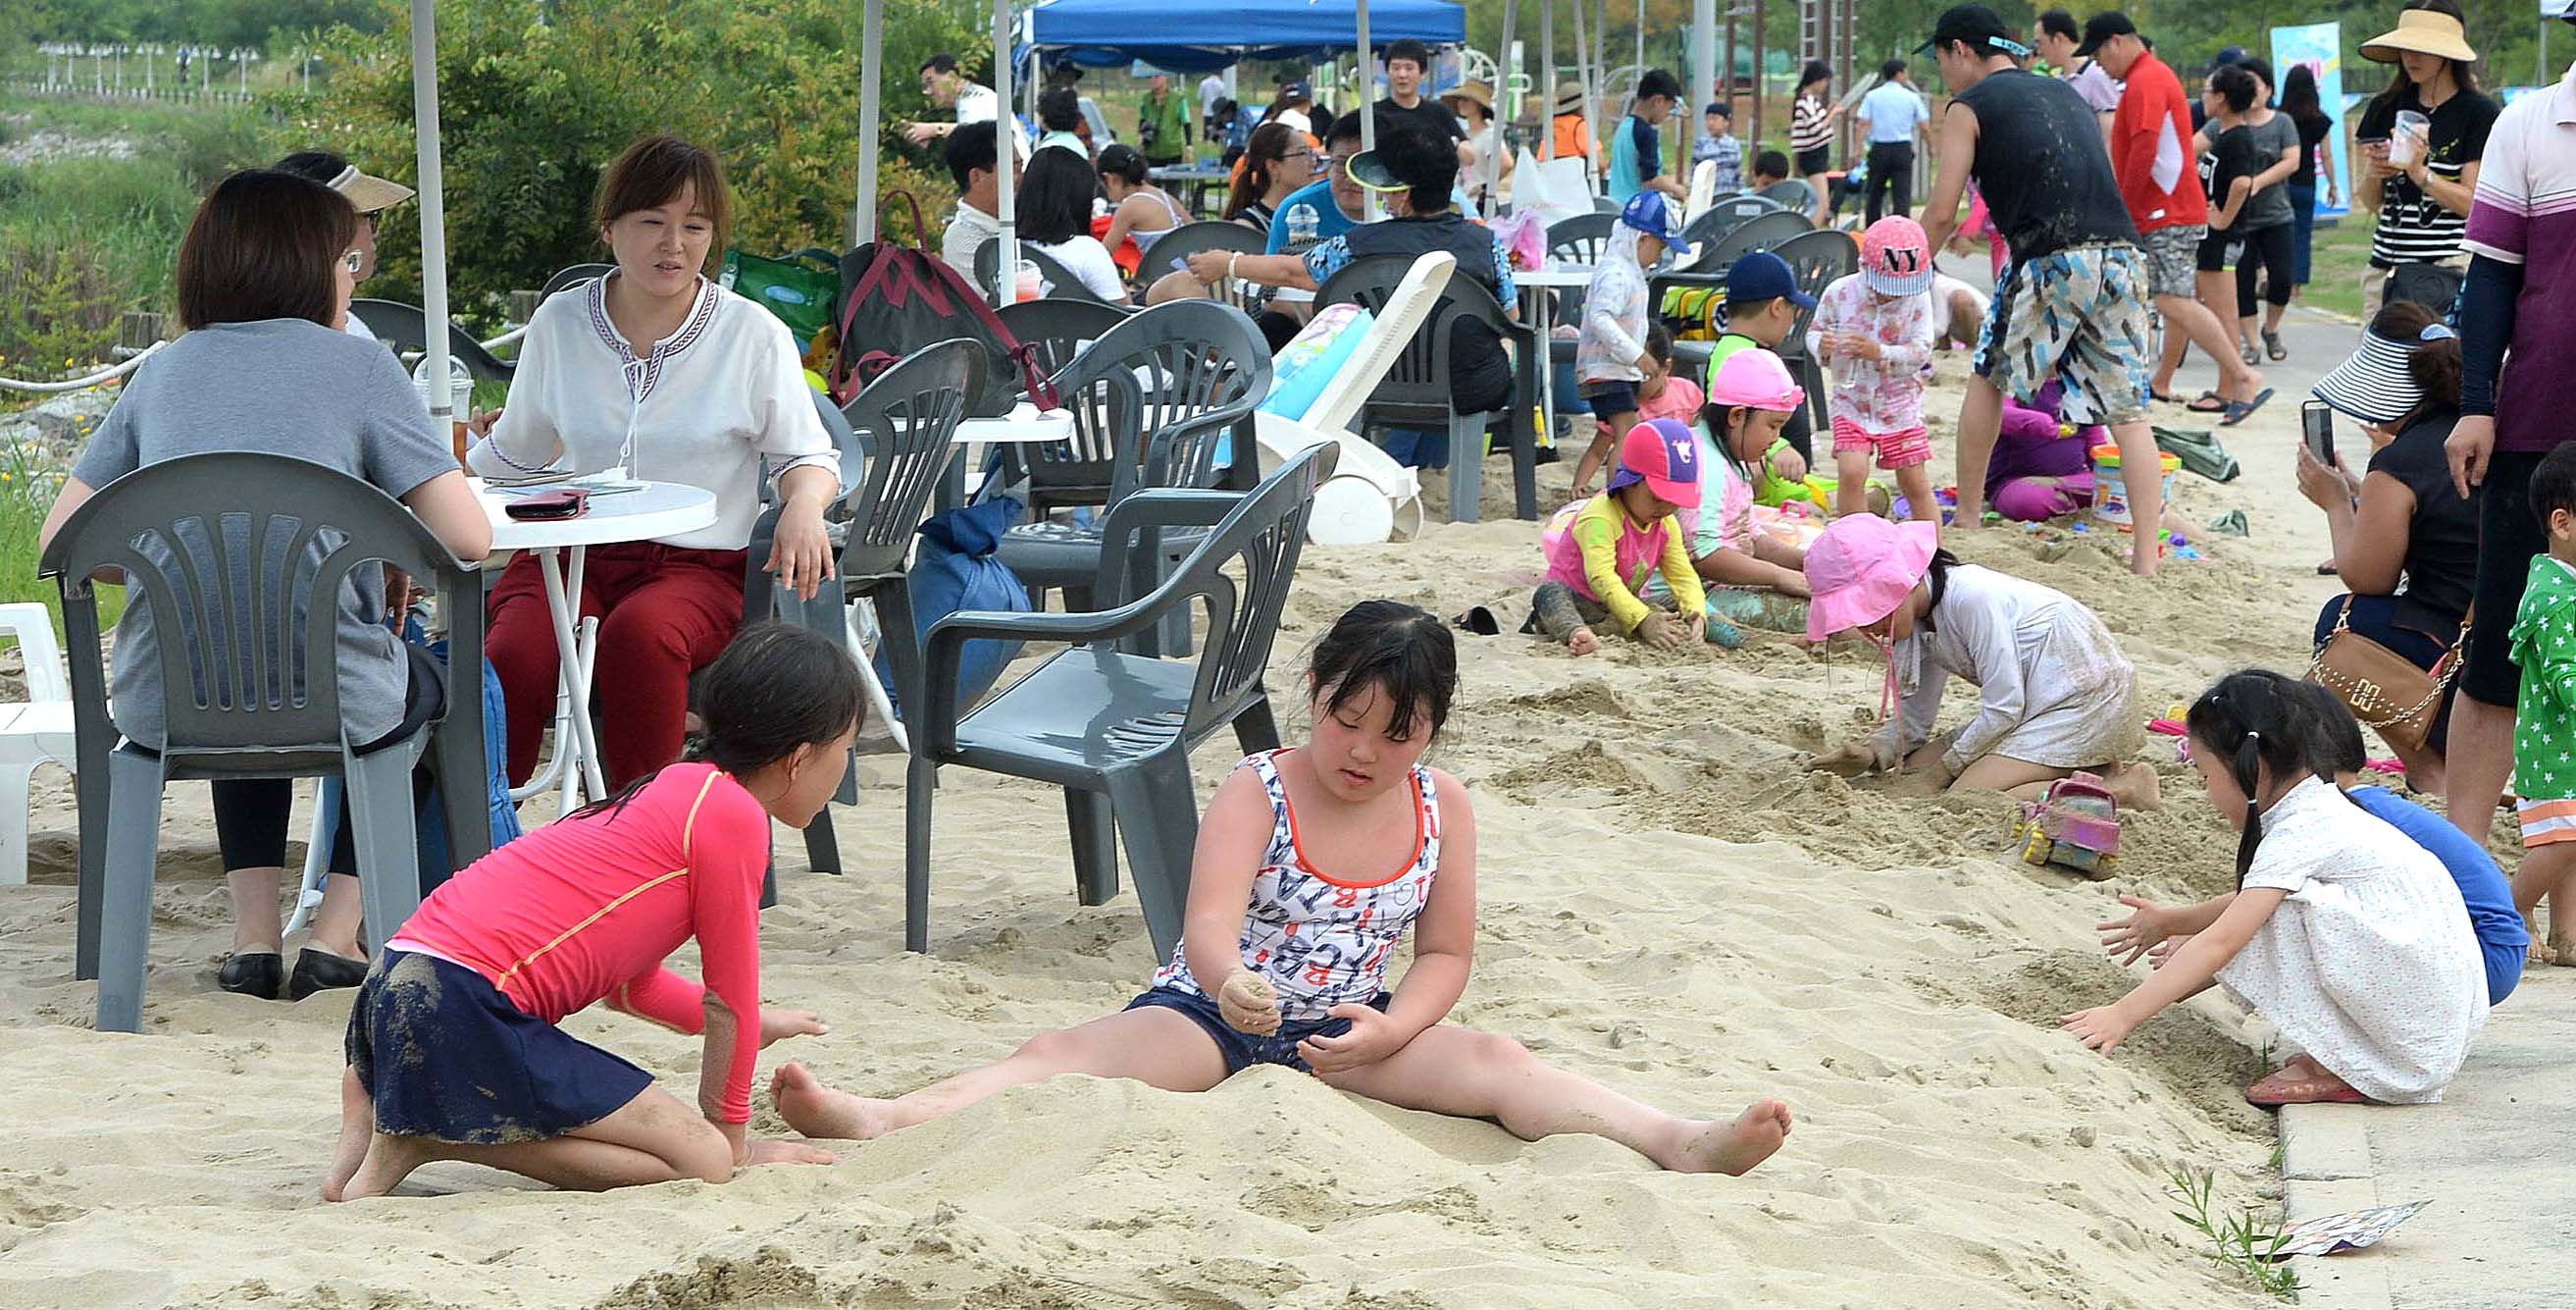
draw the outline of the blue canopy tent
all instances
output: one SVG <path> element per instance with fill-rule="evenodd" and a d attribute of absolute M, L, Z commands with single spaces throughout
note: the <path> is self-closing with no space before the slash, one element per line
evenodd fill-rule
<path fill-rule="evenodd" d="M 1118 66 L 1140 60 L 1160 68 L 1193 72 L 1220 69 L 1244 59 L 1280 59 L 1358 48 L 1364 38 L 1373 45 L 1408 37 L 1436 45 L 1465 43 L 1465 7 L 1447 0 L 1369 0 L 1364 27 L 1355 5 L 1327 0 L 1241 0 L 1218 11 L 1188 0 L 1042 0 L 1029 11 L 1028 44 L 1090 66 Z M 1221 18 L 1227 40 L 1208 41 L 1209 20 Z"/>

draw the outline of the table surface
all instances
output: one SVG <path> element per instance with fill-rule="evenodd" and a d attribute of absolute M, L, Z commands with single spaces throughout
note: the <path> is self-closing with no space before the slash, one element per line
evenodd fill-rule
<path fill-rule="evenodd" d="M 1160 166 L 1149 169 L 1149 177 L 1159 180 L 1194 181 L 1216 181 L 1230 179 L 1230 171 L 1223 168 L 1210 168 L 1194 166 Z"/>
<path fill-rule="evenodd" d="M 968 418 L 960 422 L 952 439 L 952 444 L 1006 444 L 1039 443 L 1071 439 L 1075 430 L 1069 410 L 1041 411 L 1028 402 L 1020 402 L 1008 415 L 988 418 Z"/>
<path fill-rule="evenodd" d="M 677 483 L 645 482 L 639 490 L 592 496 L 582 516 L 563 520 L 525 521 L 508 518 L 505 507 L 520 497 L 507 490 L 488 487 L 479 479 L 470 479 L 492 523 L 494 550 L 548 549 L 653 540 L 706 528 L 717 520 L 715 496 L 703 488 Z M 580 479 L 528 490 L 545 490 L 584 485 Z"/>
<path fill-rule="evenodd" d="M 1515 270 L 1513 276 L 1516 285 L 1523 287 L 1568 288 L 1587 286 L 1597 270 L 1589 267 L 1560 265 L 1552 268 L 1528 271 Z"/>

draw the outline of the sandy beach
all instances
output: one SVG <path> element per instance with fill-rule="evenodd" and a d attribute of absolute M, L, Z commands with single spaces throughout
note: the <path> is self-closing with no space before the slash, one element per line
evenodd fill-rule
<path fill-rule="evenodd" d="M 2109 1060 L 2058 1032 L 2056 1015 L 2113 998 L 2132 980 L 2101 955 L 2091 928 L 2124 889 L 2177 899 L 2230 886 L 2234 839 L 2163 738 L 2147 746 L 2172 807 L 2128 823 L 2120 877 L 2099 885 L 2004 858 L 2009 803 L 1802 772 L 1803 756 L 1867 726 L 1880 698 L 1876 656 L 1755 635 L 1743 650 L 1658 654 L 1621 641 L 1584 660 L 1528 637 L 1461 638 L 1462 700 L 1431 760 L 1470 784 L 1481 825 L 1483 906 L 1476 974 L 1452 1021 L 1520 1037 L 1541 1054 L 1671 1109 L 1713 1116 L 1777 1094 L 1798 1114 L 1787 1148 L 1750 1178 L 1664 1176 L 1627 1150 L 1587 1137 L 1521 1143 L 1492 1125 L 1395 1110 L 1268 1068 L 1196 1097 L 1077 1077 L 1014 1091 L 937 1123 L 843 1150 L 839 1163 L 581 1197 L 459 1164 L 428 1167 L 394 1198 L 329 1207 L 317 1195 L 335 1129 L 346 991 L 289 1006 L 220 994 L 211 979 L 230 929 L 203 787 L 175 786 L 167 809 L 144 1035 L 90 1032 L 93 987 L 71 981 L 73 816 L 65 777 L 39 774 L 32 885 L 0 893 L 0 1303 L 15 1306 L 1040 1307 L 2074 1307 L 2149 1310 L 2269 1304 L 2207 1263 L 2164 1192 L 2174 1169 L 2213 1170 L 2226 1207 L 2277 1200 L 2271 1117 L 2241 1102 L 2269 1035 L 2214 992 L 2155 1020 Z M 932 953 L 901 951 L 901 759 L 863 755 L 861 804 L 834 811 L 850 875 L 811 875 L 782 833 L 782 901 L 764 920 L 766 999 L 823 1011 L 834 1032 L 771 1049 L 854 1092 L 896 1094 L 1127 1001 L 1155 964 L 1133 898 L 1079 908 L 1055 793 L 951 770 L 938 807 Z M 2326 532 L 2290 479 L 2297 404 L 2286 393 L 2225 439 L 2246 473 L 2225 487 L 2185 476 L 2177 512 L 2191 526 L 2243 508 L 2252 539 L 2190 535 L 2208 557 L 2136 583 L 2097 536 L 2001 529 L 1951 537 L 1963 558 L 2040 578 L 2097 608 L 2138 668 L 2146 713 L 2189 698 L 2231 667 L 2304 668 Z M 1538 579 L 1537 526 L 1508 519 L 1508 475 L 1496 464 L 1487 521 L 1380 547 L 1308 550 L 1274 660 L 1274 688 L 1294 687 L 1306 644 L 1353 600 L 1387 594 L 1450 614 Z M 596 1009 L 567 1024 L 684 1088 L 696 1076 L 696 1041 Z M 1965 354 L 1947 354 L 1929 411 L 1944 481 Z M 1224 741 L 1197 757 L 1203 796 L 1234 760 Z M 1564 500 L 1569 466 L 1543 468 L 1544 505 Z M 1293 693 L 1279 701 L 1292 742 L 1304 727 Z M 783 1130 L 763 1098 L 756 1130 Z"/>

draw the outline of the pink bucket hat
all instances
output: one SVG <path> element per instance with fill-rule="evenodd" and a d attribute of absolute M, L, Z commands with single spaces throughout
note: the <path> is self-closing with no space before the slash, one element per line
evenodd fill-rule
<path fill-rule="evenodd" d="M 1864 233 L 1861 268 L 1867 286 L 1882 296 L 1901 297 L 1922 294 L 1930 288 L 1934 270 L 1926 232 L 1914 219 L 1892 215 L 1872 223 Z"/>
<path fill-rule="evenodd" d="M 1711 372 L 1704 398 L 1708 404 L 1722 408 L 1740 406 L 1775 412 L 1795 412 L 1804 401 L 1804 390 L 1795 382 L 1783 360 L 1772 351 L 1759 347 L 1744 347 L 1731 354 Z"/>
<path fill-rule="evenodd" d="M 1893 613 L 1925 576 L 1938 545 L 1938 526 L 1914 519 L 1897 524 L 1873 514 L 1853 514 L 1834 520 L 1807 551 L 1803 566 L 1812 594 L 1808 619 L 1809 639 L 1820 643 L 1836 633 L 1878 621 Z"/>

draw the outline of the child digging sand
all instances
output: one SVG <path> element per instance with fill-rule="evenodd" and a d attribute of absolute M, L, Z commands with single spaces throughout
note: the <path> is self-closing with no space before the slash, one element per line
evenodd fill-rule
<path fill-rule="evenodd" d="M 1646 275 L 1669 249 L 1685 257 L 1692 251 L 1683 237 L 1679 205 L 1668 196 L 1652 190 L 1640 192 L 1627 201 L 1585 295 L 1582 326 L 1575 357 L 1581 393 L 1600 420 L 1599 433 L 1579 461 L 1574 476 L 1574 495 L 1588 497 L 1595 478 L 1612 452 L 1616 434 L 1624 434 L 1639 422 L 1638 384 L 1650 359 L 1646 341 L 1650 321 Z"/>
<path fill-rule="evenodd" d="M 2326 751 L 2303 695 L 2276 673 L 2249 671 L 2228 676 L 2192 705 L 2185 718 L 2192 761 L 2215 808 L 2240 830 L 2237 892 L 2184 908 L 2140 904 L 2131 918 L 2105 925 L 2107 948 L 2133 958 L 2169 936 L 2190 935 L 2153 974 L 2119 1001 L 2064 1015 L 2062 1026 L 2086 1046 L 2108 1054 L 2154 1014 L 2217 983 L 2261 1014 L 2299 1054 L 2246 1090 L 2248 1101 L 2265 1106 L 2340 1101 L 2422 1103 L 2438 1100 L 2486 1017 L 2488 986 L 2460 889 L 2432 854 L 2313 774 L 2312 762 Z"/>
<path fill-rule="evenodd" d="M 2532 953 L 2565 964 L 2576 958 L 2576 854 L 2576 771 L 2561 756 L 2576 749 L 2576 445 L 2553 448 L 2533 471 L 2528 492 L 2532 511 L 2548 531 L 2548 552 L 2531 559 L 2525 591 L 2511 630 L 2511 653 L 2522 674 L 2515 717 L 2514 784 L 2525 856 L 2512 881 L 2516 909 L 2529 919 L 2545 894 L 2551 906 L 2546 945 Z"/>
<path fill-rule="evenodd" d="M 322 1189 L 329 1201 L 385 1195 L 424 1162 L 454 1159 L 500 1168 L 568 1189 L 595 1190 L 691 1177 L 722 1183 L 742 1164 L 831 1162 L 818 1147 L 746 1136 L 757 1051 L 785 1037 L 826 1031 L 812 1012 L 761 1009 L 757 907 L 768 861 L 772 818 L 802 828 L 838 789 L 865 702 L 857 669 L 837 645 L 804 629 L 771 624 L 745 629 L 706 672 L 700 698 L 704 732 L 692 756 L 498 850 L 441 884 L 381 949 L 350 1010 L 339 1150 Z M 660 1088 L 645 1071 L 556 1027 L 562 1018 L 599 1003 L 705 1040 L 695 1110 Z M 662 961 L 692 937 L 700 946 L 706 987 L 672 974 Z"/>
<path fill-rule="evenodd" d="M 1695 437 L 1685 425 L 1670 419 L 1634 425 L 1623 440 L 1619 472 L 1605 492 L 1559 511 L 1542 536 L 1550 577 L 1538 587 L 1525 631 L 1541 631 L 1579 657 L 1599 649 L 1595 625 L 1614 620 L 1621 631 L 1659 649 L 1674 649 L 1706 637 L 1705 593 L 1692 567 L 1683 533 L 1672 515 L 1701 504 L 1700 468 Z M 1669 590 L 1663 606 L 1651 605 L 1638 597 L 1648 577 L 1659 572 Z"/>
<path fill-rule="evenodd" d="M 1833 373 L 1833 448 L 1839 481 L 1835 511 L 1844 515 L 1864 512 L 1869 463 L 1874 454 L 1879 468 L 1894 474 L 1913 519 L 1937 523 L 1939 510 L 1928 475 L 1931 447 L 1923 416 L 1924 372 L 1934 348 L 1933 314 L 1929 294 L 1934 269 L 1923 229 L 1911 218 L 1891 215 L 1871 225 L 1865 233 L 1860 271 L 1835 280 L 1823 293 L 1805 339 L 1810 353 Z"/>
<path fill-rule="evenodd" d="M 1704 411 L 1707 429 L 1719 434 L 1713 443 L 1705 431 L 1694 429 L 1707 487 L 1699 510 L 1677 516 L 1687 534 L 1693 569 L 1706 585 L 1711 624 L 1732 623 L 1790 632 L 1804 631 L 1809 590 L 1803 570 L 1804 551 L 1755 526 L 1753 482 L 1767 453 L 1774 450 L 1787 417 L 1803 403 L 1804 392 L 1792 379 L 1784 362 L 1770 351 L 1757 347 L 1736 351 L 1715 371 Z M 1670 595 L 1659 576 L 1649 580 L 1647 598 L 1658 603 Z"/>
<path fill-rule="evenodd" d="M 2049 783 L 2080 770 L 2098 773 L 2122 805 L 2149 809 L 2157 804 L 2155 773 L 2145 765 L 2122 762 L 2140 735 L 2131 666 L 2097 616 L 2064 594 L 2033 582 L 1957 561 L 1939 548 L 1934 524 L 1859 514 L 1836 519 L 1806 553 L 1804 567 L 1812 593 L 1807 635 L 1817 643 L 1853 631 L 1885 650 L 1888 663 L 1881 715 L 1901 701 L 1901 710 L 1869 736 L 1814 759 L 1810 767 L 1837 772 L 1930 770 L 1944 786 L 2039 798 Z M 1979 713 L 1949 734 L 1933 735 L 1947 678 L 1955 673 L 1980 688 Z"/>
<path fill-rule="evenodd" d="M 1454 778 L 1419 763 L 1444 726 L 1457 686 L 1452 635 L 1430 613 L 1382 599 L 1355 606 L 1317 643 L 1309 671 L 1310 744 L 1248 757 L 1216 791 L 1199 831 L 1183 942 L 1149 988 L 1119 1013 L 1031 1039 L 1007 1059 L 895 1099 L 864 1098 L 827 1088 L 799 1064 L 783 1066 L 771 1088 L 785 1122 L 810 1137 L 869 1139 L 950 1113 L 1006 1089 L 1070 1073 L 1139 1080 L 1168 1091 L 1201 1092 L 1258 1063 L 1314 1073 L 1330 1087 L 1403 1107 L 1495 1121 L 1524 1141 L 1564 1133 L 1597 1133 L 1673 1171 L 1744 1173 L 1776 1152 L 1792 1127 L 1788 1106 L 1760 1099 L 1731 1122 L 1678 1118 L 1539 1060 L 1514 1040 L 1442 1022 L 1467 986 L 1476 935 L 1476 828 L 1468 794 Z M 1386 963 L 1410 928 L 1414 961 L 1392 993 L 1385 989 Z"/>

